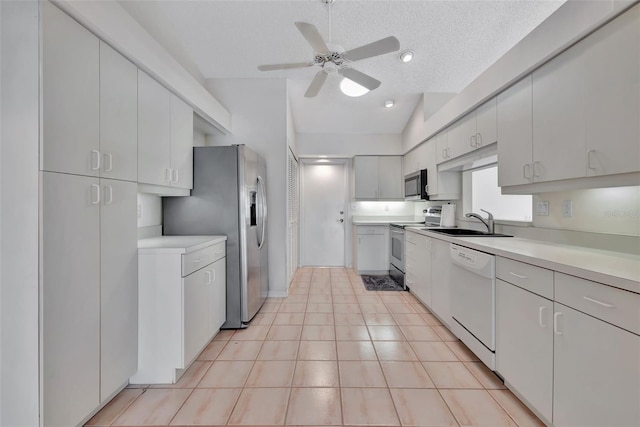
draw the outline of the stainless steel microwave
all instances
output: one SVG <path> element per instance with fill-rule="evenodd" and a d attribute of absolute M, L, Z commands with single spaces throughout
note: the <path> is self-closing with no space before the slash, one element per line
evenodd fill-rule
<path fill-rule="evenodd" d="M 429 200 L 427 177 L 427 169 L 423 169 L 419 171 L 405 176 L 404 179 L 404 196 L 405 200 Z"/>

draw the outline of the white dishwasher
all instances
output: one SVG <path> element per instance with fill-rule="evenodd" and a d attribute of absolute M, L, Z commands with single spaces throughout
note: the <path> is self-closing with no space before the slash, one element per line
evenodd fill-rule
<path fill-rule="evenodd" d="M 453 331 L 490 369 L 495 370 L 495 256 L 451 243 L 450 250 L 452 263 L 450 295 L 451 313 L 454 320 L 452 325 Z"/>

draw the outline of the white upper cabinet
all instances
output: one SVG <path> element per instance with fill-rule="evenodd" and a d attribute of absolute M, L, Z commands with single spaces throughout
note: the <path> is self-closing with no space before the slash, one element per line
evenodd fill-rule
<path fill-rule="evenodd" d="M 436 143 L 436 163 L 438 164 L 443 162 L 451 158 L 450 150 L 448 146 L 448 139 L 447 130 L 441 132 L 435 137 Z"/>
<path fill-rule="evenodd" d="M 355 189 L 354 198 L 357 200 L 404 200 L 404 191 L 402 170 L 403 168 L 401 156 L 354 156 L 354 179 Z"/>
<path fill-rule="evenodd" d="M 586 114 L 586 158 L 587 164 L 586 175 L 591 176 L 632 172 L 640 170 L 640 6 L 637 6 L 597 32 L 589 40 L 589 49 L 584 52 L 585 73 L 585 94 L 589 102 L 585 104 Z"/>
<path fill-rule="evenodd" d="M 586 73 L 583 53 L 586 45 L 580 44 L 558 56 L 534 72 L 532 89 L 533 103 L 533 154 L 534 162 L 532 166 L 535 181 L 551 181 L 584 176 L 586 167 L 584 154 L 585 138 L 585 77 Z"/>
<path fill-rule="evenodd" d="M 182 188 L 191 189 L 193 184 L 193 110 L 184 102 L 172 93 L 171 98 L 171 155 L 172 185 Z"/>
<path fill-rule="evenodd" d="M 193 111 L 187 104 L 171 93 L 156 81 L 143 72 L 138 70 L 138 159 L 138 182 L 146 184 L 165 186 L 172 186 L 188 189 L 192 188 Z"/>
<path fill-rule="evenodd" d="M 532 122 L 532 107 L 531 76 L 528 76 L 500 94 L 497 101 L 498 147 L 498 186 L 503 186 L 527 184 L 533 182 L 533 171 L 532 167 L 533 157 Z"/>
<path fill-rule="evenodd" d="M 476 146 L 476 123 L 475 112 L 471 112 L 450 126 L 447 131 L 447 145 L 449 149 L 448 158 L 454 158 L 475 150 Z"/>
<path fill-rule="evenodd" d="M 138 87 L 136 66 L 103 42 L 100 42 L 100 128 L 101 176 L 116 179 L 131 181 L 137 181 L 137 93 Z"/>
<path fill-rule="evenodd" d="M 43 92 L 43 168 L 47 171 L 70 173 L 79 175 L 98 176 L 100 167 L 99 140 L 100 136 L 99 115 L 99 40 L 92 34 L 49 2 L 42 2 L 42 29 L 43 50 L 42 54 Z"/>
<path fill-rule="evenodd" d="M 172 179 L 170 166 L 171 160 L 170 132 L 171 128 L 170 121 L 171 114 L 170 109 L 170 93 L 163 87 L 145 73 L 139 70 L 138 75 L 138 182 L 147 184 L 164 185 L 170 185 Z"/>
<path fill-rule="evenodd" d="M 476 109 L 475 115 L 476 123 L 475 148 L 479 148 L 496 142 L 498 140 L 497 135 L 497 99 L 494 97 Z"/>

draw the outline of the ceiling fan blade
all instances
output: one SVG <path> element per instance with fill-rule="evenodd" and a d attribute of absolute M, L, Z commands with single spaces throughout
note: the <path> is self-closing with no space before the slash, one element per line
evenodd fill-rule
<path fill-rule="evenodd" d="M 321 69 L 315 76 L 304 95 L 306 97 L 315 97 L 323 85 L 327 78 L 328 74 Z"/>
<path fill-rule="evenodd" d="M 356 70 L 352 68 L 344 68 L 342 71 L 343 76 L 364 87 L 370 90 L 373 90 L 380 86 L 381 82 L 378 80 L 368 75 Z"/>
<path fill-rule="evenodd" d="M 311 62 L 302 62 L 300 63 L 293 63 L 277 64 L 259 65 L 257 70 L 264 71 L 268 71 L 288 69 L 299 68 L 310 67 L 315 64 Z"/>
<path fill-rule="evenodd" d="M 353 62 L 372 57 L 396 51 L 400 49 L 400 45 L 398 39 L 393 36 L 388 37 L 351 50 L 347 51 L 342 54 L 343 58 Z"/>
<path fill-rule="evenodd" d="M 330 52 L 324 40 L 317 29 L 313 24 L 302 22 L 295 22 L 296 26 L 308 42 L 311 45 L 315 52 L 323 54 L 329 54 Z"/>

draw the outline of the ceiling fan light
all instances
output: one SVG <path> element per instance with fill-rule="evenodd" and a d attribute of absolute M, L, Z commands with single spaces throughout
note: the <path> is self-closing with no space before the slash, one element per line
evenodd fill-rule
<path fill-rule="evenodd" d="M 391 108 L 395 105 L 395 101 L 393 100 L 386 100 L 384 104 L 385 107 L 387 108 Z"/>
<path fill-rule="evenodd" d="M 347 78 L 343 78 L 340 84 L 340 90 L 346 95 L 352 97 L 357 97 L 362 96 L 369 92 L 369 89 Z"/>
<path fill-rule="evenodd" d="M 413 59 L 414 55 L 414 51 L 410 50 L 406 50 L 402 52 L 401 52 L 399 56 L 400 61 L 404 63 L 408 63 L 409 62 Z"/>

